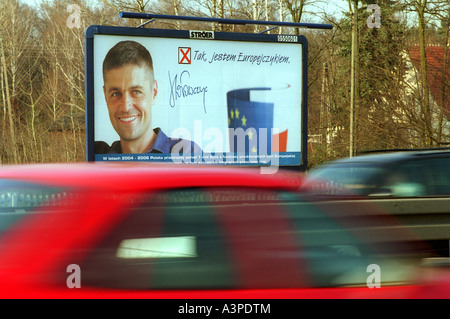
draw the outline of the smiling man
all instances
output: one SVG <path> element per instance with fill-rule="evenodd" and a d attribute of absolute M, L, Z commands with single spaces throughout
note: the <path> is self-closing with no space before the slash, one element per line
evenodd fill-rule
<path fill-rule="evenodd" d="M 110 146 L 102 141 L 95 141 L 95 153 L 99 154 L 114 153 L 172 153 L 173 149 L 178 153 L 202 153 L 200 148 L 195 142 L 177 138 L 170 138 L 159 128 L 152 128 L 152 108 L 155 102 L 158 91 L 158 86 L 154 74 L 152 58 L 148 50 L 139 43 L 134 41 L 123 41 L 116 44 L 107 54 L 103 63 L 103 77 L 104 83 L 103 90 L 111 123 L 120 138 Z"/>

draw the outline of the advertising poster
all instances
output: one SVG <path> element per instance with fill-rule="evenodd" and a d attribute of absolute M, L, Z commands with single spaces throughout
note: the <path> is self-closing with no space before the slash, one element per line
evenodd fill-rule
<path fill-rule="evenodd" d="M 102 29 L 97 26 L 87 30 L 86 59 L 86 88 L 88 161 L 147 161 L 244 166 L 260 166 L 276 164 L 280 166 L 301 166 L 304 161 L 306 121 L 304 117 L 306 107 L 305 88 L 306 40 L 300 36 L 260 35 L 231 33 L 221 33 L 205 31 L 184 31 L 106 27 Z"/>

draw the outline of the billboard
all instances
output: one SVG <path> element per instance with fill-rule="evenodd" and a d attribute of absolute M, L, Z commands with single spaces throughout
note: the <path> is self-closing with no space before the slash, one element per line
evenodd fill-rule
<path fill-rule="evenodd" d="M 243 166 L 272 166 L 302 168 L 306 166 L 307 60 L 307 40 L 301 35 L 258 34 L 186 30 L 149 29 L 102 26 L 91 26 L 85 31 L 86 97 L 86 156 L 88 161 L 146 161 Z"/>

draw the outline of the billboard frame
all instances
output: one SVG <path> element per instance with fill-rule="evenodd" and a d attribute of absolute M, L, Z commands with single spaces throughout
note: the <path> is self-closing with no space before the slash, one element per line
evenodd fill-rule
<path fill-rule="evenodd" d="M 95 127 L 94 120 L 95 109 L 94 92 L 95 87 L 94 78 L 94 36 L 99 35 L 132 36 L 143 37 L 182 39 L 191 39 L 195 41 L 190 35 L 191 30 L 178 30 L 164 29 L 119 27 L 115 26 L 92 25 L 87 28 L 85 32 L 85 89 L 86 99 L 85 103 L 86 111 L 86 161 L 95 161 L 94 142 L 94 131 Z M 294 35 L 302 49 L 302 66 L 301 83 L 302 87 L 299 124 L 300 126 L 300 165 L 280 165 L 279 168 L 300 171 L 305 171 L 307 167 L 307 139 L 308 93 L 307 95 L 308 85 L 308 43 L 306 37 L 302 35 Z M 281 43 L 292 41 L 293 35 L 288 35 L 257 33 L 214 32 L 214 40 L 254 42 Z M 247 24 L 253 20 L 239 20 L 244 24 Z M 171 16 L 157 16 L 160 18 L 171 18 Z M 266 25 L 271 25 L 271 23 L 266 21 Z M 259 24 L 257 20 L 252 22 Z M 304 28 L 303 24 L 297 24 Z M 309 27 L 316 27 L 315 24 Z M 326 24 L 324 28 L 329 28 Z M 260 167 L 264 165 L 254 165 Z"/>

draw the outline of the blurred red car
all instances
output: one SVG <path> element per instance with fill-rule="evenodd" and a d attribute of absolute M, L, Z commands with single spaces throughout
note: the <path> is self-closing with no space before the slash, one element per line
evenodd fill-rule
<path fill-rule="evenodd" d="M 351 204 L 336 209 L 329 203 L 313 202 L 306 194 L 298 193 L 298 178 L 294 175 L 261 175 L 258 170 L 240 168 L 161 165 L 138 163 L 79 163 L 3 166 L 0 170 L 0 298 L 97 298 L 232 299 L 251 298 L 445 298 L 450 296 L 449 285 L 444 283 L 422 283 L 421 257 L 403 244 L 411 239 L 395 221 L 378 218 L 376 212 L 367 218 L 355 212 L 374 210 L 378 208 Z"/>

